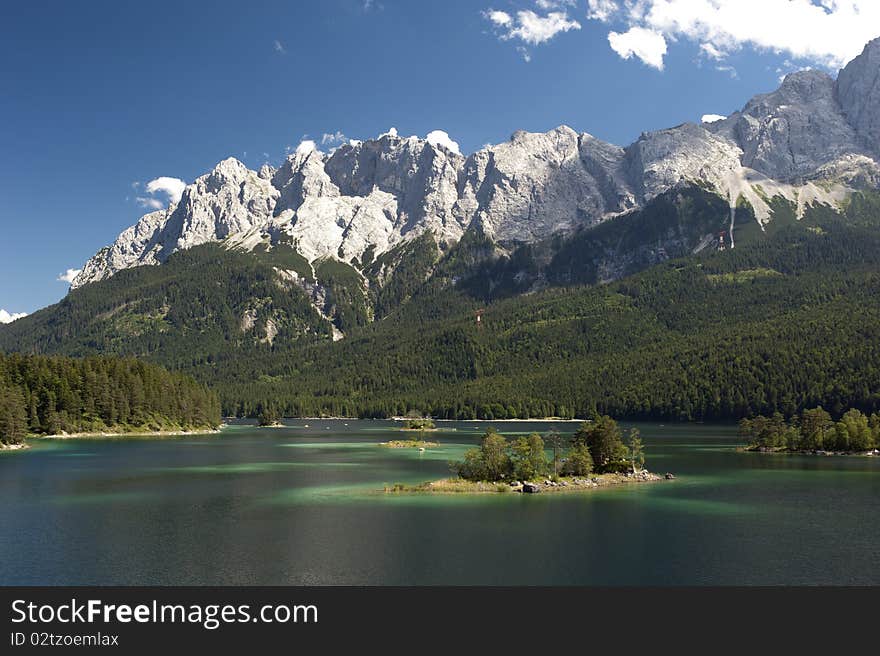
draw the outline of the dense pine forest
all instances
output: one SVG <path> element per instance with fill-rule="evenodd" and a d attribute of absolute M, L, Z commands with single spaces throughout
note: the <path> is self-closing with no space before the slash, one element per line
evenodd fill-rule
<path fill-rule="evenodd" d="M 556 243 L 508 249 L 503 256 L 486 237 L 471 231 L 456 246 L 443 250 L 428 235 L 361 264 L 363 275 L 342 262 L 308 263 L 288 247 L 243 254 L 214 245 L 175 254 L 165 265 L 123 271 L 107 281 L 75 290 L 59 304 L 0 329 L 0 350 L 84 356 L 106 354 L 141 357 L 189 375 L 217 392 L 225 414 L 256 416 L 270 409 L 273 414 L 384 417 L 415 412 L 440 418 L 481 419 L 612 416 L 631 419 L 728 420 L 778 412 L 787 417 L 822 404 L 836 420 L 852 407 L 869 415 L 880 410 L 880 195 L 855 194 L 842 215 L 826 207 L 813 207 L 798 221 L 792 204 L 774 199 L 774 220 L 763 233 L 746 206 L 738 212 L 737 249 L 718 252 L 714 247 L 693 255 L 693 237 L 729 220 L 726 203 L 706 191 L 693 189 L 660 199 L 651 208 Z M 662 235 L 684 239 L 680 252 L 650 246 Z M 624 278 L 604 284 L 610 262 L 617 262 Z"/>
<path fill-rule="evenodd" d="M 735 419 L 778 411 L 788 416 L 821 403 L 837 417 L 852 406 L 869 413 L 880 409 L 880 237 L 875 229 L 832 221 L 810 225 L 789 226 L 767 239 L 732 251 L 671 261 L 607 286 L 553 288 L 537 294 L 490 299 L 462 291 L 437 276 L 397 312 L 341 343 L 307 345 L 286 358 L 281 350 L 252 350 L 246 360 L 232 354 L 192 369 L 199 378 L 216 385 L 227 411 L 250 415 L 269 397 L 291 415 L 393 416 L 414 409 L 436 417 L 493 419 L 606 414 L 618 417 L 675 420 Z M 484 308 L 478 325 L 474 312 Z"/>
<path fill-rule="evenodd" d="M 97 357 L 79 358 L 9 355 L 0 355 L 0 444 L 18 444 L 29 434 L 44 435 L 85 432 L 118 432 L 214 429 L 220 424 L 220 407 L 217 397 L 188 376 L 169 372 L 157 366 L 132 359 Z"/>

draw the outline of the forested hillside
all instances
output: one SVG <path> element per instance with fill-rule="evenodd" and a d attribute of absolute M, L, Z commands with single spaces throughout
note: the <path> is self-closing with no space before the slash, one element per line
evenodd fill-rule
<path fill-rule="evenodd" d="M 387 416 L 415 409 L 441 417 L 484 418 L 609 415 L 634 418 L 697 419 L 737 418 L 779 410 L 786 414 L 821 404 L 835 413 L 854 406 L 870 412 L 880 408 L 880 237 L 875 229 L 816 219 L 811 225 L 790 226 L 763 242 L 732 251 L 668 262 L 619 282 L 604 286 L 559 288 L 487 303 L 435 278 L 401 310 L 350 339 L 333 345 L 313 345 L 287 357 L 279 352 L 252 352 L 246 360 L 236 357 L 194 370 L 197 376 L 217 386 L 227 410 L 251 414 L 262 399 L 275 398 L 288 413 Z M 478 326 L 473 312 L 485 308 Z"/>
<path fill-rule="evenodd" d="M 818 205 L 798 221 L 791 203 L 771 198 L 774 220 L 762 232 L 746 204 L 737 210 L 737 249 L 722 252 L 696 238 L 726 225 L 728 206 L 703 189 L 693 188 L 664 195 L 649 207 L 565 239 L 503 250 L 478 231 L 469 231 L 457 245 L 444 251 L 429 235 L 374 259 L 366 253 L 362 274 L 344 263 L 326 260 L 311 265 L 288 247 L 246 254 L 207 245 L 174 255 L 165 265 L 122 271 L 108 280 L 75 290 L 59 304 L 0 329 L 0 349 L 22 352 L 137 355 L 189 374 L 218 392 L 225 413 L 255 415 L 267 404 L 287 415 L 389 416 L 415 410 L 447 418 L 505 418 L 607 414 L 619 417 L 672 419 L 732 419 L 778 411 L 788 415 L 819 404 L 836 415 L 853 406 L 869 413 L 880 409 L 880 207 L 877 194 L 855 194 L 843 214 Z"/>
<path fill-rule="evenodd" d="M 220 422 L 220 406 L 216 396 L 187 376 L 168 372 L 158 366 L 131 359 L 96 357 L 81 359 L 58 357 L 11 355 L 0 355 L 0 443 L 10 444 L 22 441 L 27 434 L 52 434 L 84 432 L 119 432 L 185 430 L 216 428 Z"/>

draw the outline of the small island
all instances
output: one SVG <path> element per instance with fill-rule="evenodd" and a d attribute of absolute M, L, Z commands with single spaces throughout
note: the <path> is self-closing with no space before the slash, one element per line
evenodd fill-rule
<path fill-rule="evenodd" d="M 405 431 L 417 431 L 421 432 L 432 431 L 436 431 L 437 429 L 436 425 L 432 418 L 428 417 L 417 416 L 408 415 L 403 426 L 400 430 Z"/>
<path fill-rule="evenodd" d="M 266 403 L 262 404 L 257 417 L 257 428 L 283 428 L 284 426 L 281 420 L 281 413 L 271 404 Z"/>
<path fill-rule="evenodd" d="M 480 446 L 466 452 L 462 461 L 449 463 L 455 477 L 413 485 L 396 484 L 383 490 L 387 493 L 438 493 L 445 494 L 468 493 L 516 493 L 567 492 L 582 491 L 622 484 L 658 481 L 675 478 L 670 474 L 661 477 L 646 470 L 644 449 L 638 429 L 630 429 L 627 445 L 623 443 L 622 433 L 616 421 L 603 415 L 592 422 L 584 422 L 566 445 L 558 432 L 552 430 L 543 437 L 537 433 L 520 437 L 511 442 L 492 428 L 487 429 Z M 548 447 L 552 455 L 548 458 Z"/>
<path fill-rule="evenodd" d="M 748 443 L 744 450 L 765 453 L 779 453 L 825 455 L 854 455 L 875 456 L 880 455 L 880 414 L 865 415 L 859 409 L 850 409 L 841 416 L 840 420 L 835 422 L 830 414 L 820 406 L 787 419 L 779 412 L 770 417 L 762 416 L 742 420 L 739 425 L 740 436 Z"/>
<path fill-rule="evenodd" d="M 423 451 L 427 448 L 432 448 L 440 445 L 436 442 L 429 442 L 424 439 L 424 433 L 438 430 L 433 420 L 429 417 L 424 417 L 411 411 L 407 416 L 404 426 L 400 430 L 414 433 L 412 437 L 406 440 L 393 440 L 386 442 L 380 443 L 379 446 L 398 449 L 409 448 L 416 448 Z"/>

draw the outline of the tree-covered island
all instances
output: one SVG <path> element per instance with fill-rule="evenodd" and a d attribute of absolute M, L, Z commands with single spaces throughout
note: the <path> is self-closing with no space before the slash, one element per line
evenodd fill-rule
<path fill-rule="evenodd" d="M 407 413 L 403 427 L 399 430 L 411 433 L 410 439 L 404 440 L 393 440 L 386 442 L 380 443 L 380 446 L 391 448 L 417 448 L 422 451 L 426 449 L 439 446 L 438 442 L 430 442 L 425 439 L 425 433 L 438 430 L 432 418 L 424 416 L 416 411 L 412 410 Z"/>
<path fill-rule="evenodd" d="M 769 417 L 763 416 L 742 420 L 739 425 L 740 436 L 748 443 L 746 451 L 827 454 L 865 454 L 875 455 L 880 443 L 880 414 L 876 413 L 869 416 L 856 409 L 850 409 L 836 422 L 822 406 L 806 411 L 787 420 L 782 414 L 776 413 Z"/>
<path fill-rule="evenodd" d="M 645 468 L 645 453 L 638 429 L 630 429 L 626 444 L 621 430 L 615 419 L 602 415 L 593 421 L 584 422 L 565 445 L 557 432 L 551 431 L 543 437 L 537 432 L 510 441 L 493 428 L 488 428 L 479 447 L 467 451 L 462 461 L 449 463 L 455 477 L 411 486 L 399 484 L 386 488 L 386 492 L 428 492 L 451 493 L 515 492 L 534 493 L 545 491 L 575 491 L 624 483 L 655 481 L 663 479 Z M 670 473 L 665 478 L 674 478 Z"/>

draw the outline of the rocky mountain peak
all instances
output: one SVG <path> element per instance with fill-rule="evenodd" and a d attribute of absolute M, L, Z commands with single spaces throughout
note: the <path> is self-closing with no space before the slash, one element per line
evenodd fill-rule
<path fill-rule="evenodd" d="M 186 188 L 178 205 L 146 215 L 88 262 L 72 287 L 105 278 L 126 267 L 162 263 L 173 252 L 207 242 L 223 242 L 238 249 L 285 240 L 309 260 L 332 257 L 358 263 L 369 249 L 374 257 L 429 230 L 442 242 L 454 242 L 472 225 L 502 244 L 540 241 L 557 234 L 588 228 L 644 204 L 673 187 L 695 184 L 712 189 L 734 205 L 741 196 L 750 202 L 760 223 L 771 219 L 768 196 L 781 195 L 803 208 L 813 202 L 837 203 L 856 185 L 874 185 L 880 178 L 880 38 L 842 70 L 837 81 L 819 70 L 789 74 L 777 90 L 755 97 L 727 119 L 708 125 L 685 124 L 644 134 L 624 149 L 563 125 L 544 133 L 517 131 L 505 142 L 463 157 L 442 138 L 402 137 L 392 130 L 373 139 L 347 143 L 330 153 L 303 149 L 289 156 L 277 169 L 264 164 L 256 173 L 234 158 L 225 159 Z"/>
<path fill-rule="evenodd" d="M 876 156 L 880 156 L 880 37 L 867 44 L 863 52 L 853 60 L 840 72 L 836 86 L 836 95 L 843 113 L 855 130 L 862 145 Z"/>

